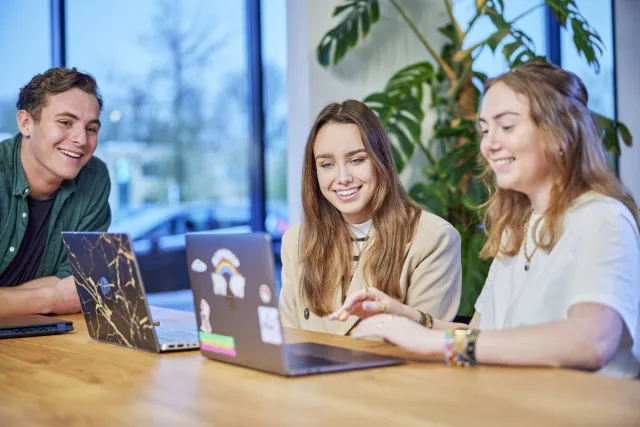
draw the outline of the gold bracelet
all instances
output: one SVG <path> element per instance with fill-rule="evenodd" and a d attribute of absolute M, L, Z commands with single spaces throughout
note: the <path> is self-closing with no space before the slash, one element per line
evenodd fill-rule
<path fill-rule="evenodd" d="M 422 312 L 423 311 L 417 310 L 420 314 L 420 320 L 417 322 L 424 326 L 430 329 L 434 328 L 433 327 L 433 318 L 430 314 Z"/>
<path fill-rule="evenodd" d="M 425 326 L 430 329 L 434 328 L 433 327 L 433 318 L 429 313 L 425 313 L 426 319 Z"/>

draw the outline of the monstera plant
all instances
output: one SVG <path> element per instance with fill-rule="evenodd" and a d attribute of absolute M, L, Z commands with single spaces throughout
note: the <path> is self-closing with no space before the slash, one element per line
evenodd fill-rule
<path fill-rule="evenodd" d="M 424 178 L 409 189 L 411 196 L 427 209 L 443 217 L 456 226 L 462 237 L 463 294 L 459 315 L 472 315 L 475 301 L 484 283 L 490 262 L 477 256 L 486 238 L 480 223 L 480 207 L 487 199 L 487 191 L 477 177 L 479 140 L 475 126 L 479 105 L 482 85 L 488 77 L 476 70 L 474 61 L 482 50 L 489 49 L 496 55 L 504 56 L 510 67 L 536 60 L 546 60 L 535 55 L 533 39 L 517 27 L 519 19 L 546 3 L 563 29 L 572 33 L 575 46 L 591 67 L 599 71 L 599 57 L 604 47 L 599 36 L 580 13 L 575 0 L 547 0 L 539 3 L 513 20 L 506 19 L 504 0 L 475 0 L 475 15 L 463 27 L 454 15 L 452 0 L 430 0 L 443 2 L 449 19 L 437 30 L 447 38 L 439 52 L 424 35 L 397 0 L 346 0 L 332 11 L 341 21 L 325 34 L 317 47 L 317 59 L 324 68 L 337 64 L 369 34 L 380 19 L 380 2 L 386 7 L 383 13 L 398 13 L 425 48 L 426 60 L 405 67 L 392 76 L 382 91 L 370 94 L 363 100 L 380 118 L 391 140 L 396 168 L 401 172 L 419 151 L 429 162 L 423 170 Z M 622 123 L 594 113 L 600 128 L 603 144 L 610 153 L 620 154 L 619 137 L 630 147 L 631 135 Z M 481 16 L 489 17 L 495 29 L 487 38 L 469 47 L 465 43 L 467 34 Z M 432 137 L 428 140 L 422 136 L 421 126 L 427 112 L 422 108 L 428 101 L 429 111 L 436 118 Z"/>

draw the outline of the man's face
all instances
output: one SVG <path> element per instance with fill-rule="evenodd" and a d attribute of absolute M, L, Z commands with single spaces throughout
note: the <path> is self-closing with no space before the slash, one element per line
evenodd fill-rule
<path fill-rule="evenodd" d="M 42 178 L 48 182 L 55 182 L 74 179 L 93 154 L 97 146 L 97 138 L 100 127 L 99 117 L 100 109 L 98 101 L 96 97 L 77 88 L 74 88 L 62 93 L 48 96 L 47 104 L 41 111 L 40 121 L 36 123 L 30 115 L 21 130 L 24 136 L 28 138 L 29 142 L 26 148 L 38 172 L 43 174 Z"/>

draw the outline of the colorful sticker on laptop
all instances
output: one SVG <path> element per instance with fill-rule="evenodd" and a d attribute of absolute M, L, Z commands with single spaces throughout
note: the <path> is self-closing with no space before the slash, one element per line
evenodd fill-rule
<path fill-rule="evenodd" d="M 268 304 L 271 302 L 272 296 L 271 290 L 269 286 L 265 284 L 261 284 L 259 288 L 259 297 L 263 304 Z"/>
<path fill-rule="evenodd" d="M 216 295 L 223 296 L 227 296 L 227 288 L 229 288 L 234 297 L 240 299 L 244 299 L 245 289 L 245 278 L 239 273 L 238 268 L 240 265 L 238 258 L 229 249 L 221 249 L 215 252 L 211 260 L 214 269 L 211 275 L 214 293 Z"/>
<path fill-rule="evenodd" d="M 209 304 L 203 299 L 201 299 L 200 304 L 200 317 L 201 323 L 200 330 L 207 333 L 211 333 L 212 331 L 210 320 L 210 314 L 211 312 Z"/>
<path fill-rule="evenodd" d="M 201 350 L 223 355 L 234 357 L 236 356 L 235 341 L 233 337 L 204 332 L 199 332 L 200 346 Z"/>
<path fill-rule="evenodd" d="M 261 338 L 264 343 L 279 345 L 283 344 L 282 332 L 279 317 L 278 309 L 274 307 L 260 306 L 259 305 L 258 310 Z"/>
<path fill-rule="evenodd" d="M 196 258 L 191 264 L 191 269 L 196 272 L 201 273 L 202 273 L 206 272 L 207 268 L 207 267 L 206 263 L 201 260 Z"/>

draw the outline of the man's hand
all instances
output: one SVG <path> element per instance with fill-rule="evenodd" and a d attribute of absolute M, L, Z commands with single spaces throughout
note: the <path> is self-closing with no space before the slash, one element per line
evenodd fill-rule
<path fill-rule="evenodd" d="M 54 297 L 52 302 L 51 311 L 52 314 L 69 314 L 81 312 L 81 307 L 73 276 L 69 276 L 59 280 L 53 285 Z"/>
<path fill-rule="evenodd" d="M 72 275 L 64 279 L 53 276 L 46 276 L 15 287 L 0 287 L 0 317 L 36 314 L 67 314 L 81 312 L 81 307 Z"/>

